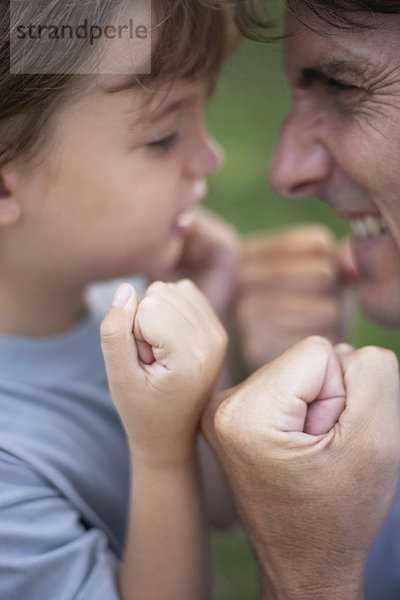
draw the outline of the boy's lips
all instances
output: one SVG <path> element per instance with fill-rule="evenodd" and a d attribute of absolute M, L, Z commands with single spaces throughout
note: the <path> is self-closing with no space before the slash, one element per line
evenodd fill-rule
<path fill-rule="evenodd" d="M 188 231 L 192 225 L 194 221 L 195 213 L 195 208 L 191 208 L 178 214 L 173 223 L 172 227 L 174 232 L 179 233 L 184 233 Z"/>
<path fill-rule="evenodd" d="M 178 213 L 173 223 L 172 228 L 174 232 L 182 234 L 187 232 L 193 224 L 197 207 L 201 204 L 207 194 L 207 185 L 204 180 L 200 180 L 195 183 L 193 198 L 186 208 Z"/>

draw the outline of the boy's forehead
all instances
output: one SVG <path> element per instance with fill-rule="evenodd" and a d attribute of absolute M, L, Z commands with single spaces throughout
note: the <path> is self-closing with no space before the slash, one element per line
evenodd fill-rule
<path fill-rule="evenodd" d="M 185 80 L 173 82 L 158 83 L 152 86 L 144 87 L 138 84 L 135 76 L 102 75 L 99 80 L 99 88 L 102 95 L 109 96 L 120 100 L 121 104 L 126 105 L 128 112 L 138 111 L 143 124 L 159 121 L 182 109 L 205 99 L 207 86 L 206 82 L 192 82 Z"/>

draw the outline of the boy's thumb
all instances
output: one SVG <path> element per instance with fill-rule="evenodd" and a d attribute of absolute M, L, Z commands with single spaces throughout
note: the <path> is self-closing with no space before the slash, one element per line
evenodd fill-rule
<path fill-rule="evenodd" d="M 136 343 L 137 347 L 138 355 L 141 361 L 146 364 L 150 365 L 155 362 L 155 358 L 153 353 L 152 346 L 147 342 L 143 340 L 138 339 L 135 334 Z"/>
<path fill-rule="evenodd" d="M 138 306 L 138 299 L 136 291 L 131 284 L 125 283 L 120 285 L 115 294 L 111 305 L 100 327 L 101 344 L 108 375 L 112 377 L 123 369 L 128 368 L 132 369 L 132 365 L 137 363 L 138 354 L 132 331 L 134 326 L 134 322 Z"/>

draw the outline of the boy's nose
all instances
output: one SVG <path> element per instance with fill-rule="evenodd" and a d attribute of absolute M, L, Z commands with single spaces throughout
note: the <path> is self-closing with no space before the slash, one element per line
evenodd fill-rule
<path fill-rule="evenodd" d="M 329 152 L 312 128 L 308 130 L 306 124 L 293 121 L 289 118 L 284 125 L 277 143 L 269 171 L 269 180 L 271 186 L 279 195 L 290 198 L 297 198 L 316 194 L 330 173 L 331 164 Z"/>
<path fill-rule="evenodd" d="M 225 157 L 222 149 L 212 138 L 205 134 L 203 137 L 201 145 L 195 155 L 191 159 L 187 168 L 191 177 L 198 178 L 205 177 L 214 173 L 220 169 L 224 163 Z"/>

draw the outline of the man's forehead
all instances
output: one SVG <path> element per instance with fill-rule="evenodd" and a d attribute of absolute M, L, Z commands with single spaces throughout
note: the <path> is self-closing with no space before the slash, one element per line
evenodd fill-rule
<path fill-rule="evenodd" d="M 397 66 L 400 70 L 400 15 L 379 15 L 374 26 L 361 30 L 341 30 L 318 19 L 314 16 L 307 19 L 307 15 L 301 15 L 301 21 L 292 14 L 288 13 L 286 20 L 285 59 L 286 67 L 295 66 L 314 68 L 323 68 L 326 73 L 332 77 L 346 71 L 350 74 L 374 76 L 376 68 L 385 69 L 386 65 Z"/>

